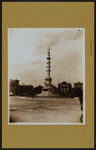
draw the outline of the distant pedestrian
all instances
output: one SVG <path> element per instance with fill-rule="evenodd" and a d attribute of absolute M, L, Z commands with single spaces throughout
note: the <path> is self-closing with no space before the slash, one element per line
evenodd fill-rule
<path fill-rule="evenodd" d="M 32 94 L 32 98 L 34 98 L 34 94 Z"/>

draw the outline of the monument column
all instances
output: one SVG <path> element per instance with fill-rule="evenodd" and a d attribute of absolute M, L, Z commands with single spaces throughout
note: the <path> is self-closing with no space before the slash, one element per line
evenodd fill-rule
<path fill-rule="evenodd" d="M 51 85 L 51 82 L 52 80 L 50 76 L 50 70 L 51 72 L 50 67 L 51 69 L 50 62 L 51 64 L 50 59 L 51 59 L 50 54 L 50 48 L 48 47 L 47 58 L 46 57 L 47 61 L 46 65 L 47 63 L 46 69 L 47 67 L 46 73 L 47 71 L 47 78 L 45 78 L 45 81 L 47 81 L 48 85 Z"/>
<path fill-rule="evenodd" d="M 47 63 L 46 69 L 47 67 L 46 73 L 47 71 L 47 77 L 45 79 L 46 82 L 44 82 L 45 84 L 42 90 L 42 93 L 37 96 L 41 96 L 48 97 L 54 97 L 59 96 L 61 95 L 56 94 L 56 88 L 52 85 L 51 80 L 52 82 L 52 78 L 50 77 L 50 73 L 51 69 L 50 71 L 51 66 L 50 63 L 51 63 L 50 58 L 51 60 L 50 53 L 50 48 L 48 47 L 47 55 L 46 60 L 47 58 L 47 62 L 46 65 Z"/>

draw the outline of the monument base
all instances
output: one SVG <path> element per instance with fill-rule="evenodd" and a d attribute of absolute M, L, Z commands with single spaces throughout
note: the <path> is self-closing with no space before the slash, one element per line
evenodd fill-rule
<path fill-rule="evenodd" d="M 41 93 L 35 96 L 38 97 L 62 97 L 60 95 L 56 93 L 56 88 L 52 85 L 48 86 L 50 85 L 46 85 L 42 90 L 42 93 Z"/>

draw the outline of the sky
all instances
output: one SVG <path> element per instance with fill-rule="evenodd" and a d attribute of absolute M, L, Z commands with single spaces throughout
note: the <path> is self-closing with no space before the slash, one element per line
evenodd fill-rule
<path fill-rule="evenodd" d="M 64 81 L 69 82 L 73 85 L 75 84 L 73 83 L 80 81 L 80 82 L 84 82 L 85 74 L 85 37 L 84 32 L 85 32 L 84 28 L 8 28 L 8 78 L 11 79 L 15 80 L 16 79 L 20 80 L 18 84 L 23 85 L 21 84 L 37 86 L 40 85 L 44 86 L 44 80 L 47 76 L 46 68 L 47 64 L 46 65 L 47 59 L 46 60 L 47 55 L 48 47 L 50 47 L 51 65 L 51 71 L 50 75 L 52 79 L 52 84 L 56 86 L 57 86 L 60 81 L 60 83 Z"/>

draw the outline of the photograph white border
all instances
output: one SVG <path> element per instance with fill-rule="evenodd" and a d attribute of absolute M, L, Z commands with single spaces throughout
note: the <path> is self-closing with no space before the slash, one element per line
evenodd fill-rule
<path fill-rule="evenodd" d="M 86 112 L 85 107 L 85 98 L 86 100 L 85 95 L 85 80 L 86 82 L 85 75 L 85 28 L 63 28 L 66 29 L 83 29 L 83 50 L 84 48 L 83 55 L 83 67 L 84 65 L 83 72 L 83 123 L 9 123 L 9 115 L 10 117 L 9 106 L 10 102 L 9 101 L 9 70 L 8 73 L 8 125 L 85 125 L 86 124 L 85 121 L 85 113 L 86 115 L 85 110 Z M 8 36 L 8 30 L 7 31 L 7 38 Z M 11 28 L 7 28 L 9 29 Z"/>

